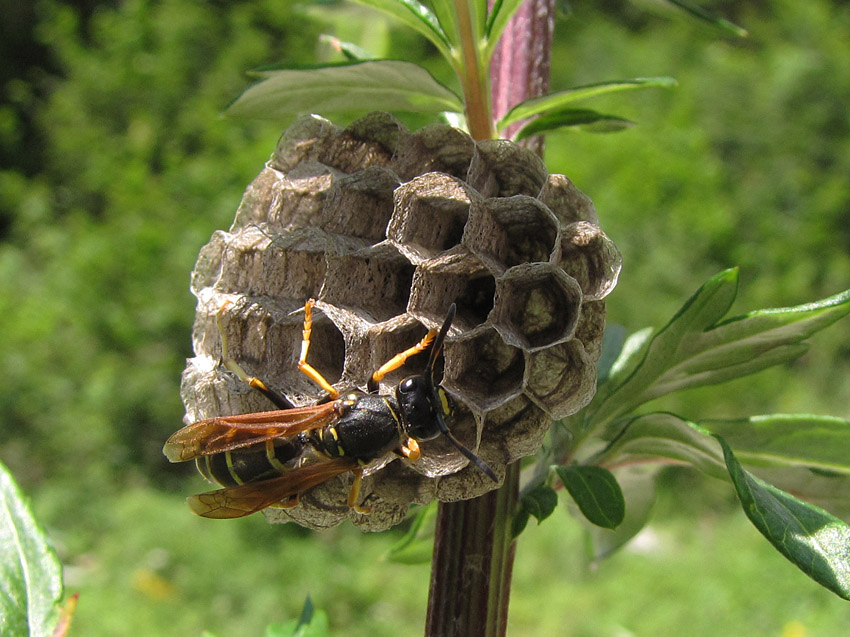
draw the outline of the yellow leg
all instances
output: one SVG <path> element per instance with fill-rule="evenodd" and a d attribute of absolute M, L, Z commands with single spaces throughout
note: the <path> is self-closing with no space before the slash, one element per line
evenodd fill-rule
<path fill-rule="evenodd" d="M 412 461 L 420 459 L 421 453 L 419 445 L 415 439 L 408 437 L 404 445 L 400 446 L 400 452 L 402 456 Z"/>
<path fill-rule="evenodd" d="M 348 497 L 348 504 L 349 508 L 353 508 L 357 513 L 363 514 L 367 514 L 371 513 L 371 508 L 367 506 L 362 506 L 357 504 L 361 488 L 363 471 L 362 467 L 352 470 L 354 478 Z"/>
<path fill-rule="evenodd" d="M 298 363 L 298 369 L 325 391 L 327 392 L 331 399 L 337 399 L 339 396 L 339 392 L 316 370 L 306 362 L 307 357 L 309 350 L 312 328 L 312 308 L 315 303 L 315 299 L 309 299 L 305 304 L 304 310 L 305 314 L 304 325 L 302 333 L 302 345 L 300 357 Z"/>
<path fill-rule="evenodd" d="M 377 384 L 383 379 L 385 375 L 401 367 L 410 356 L 417 354 L 427 349 L 434 339 L 438 331 L 431 329 L 419 343 L 396 355 L 375 371 L 372 375 L 369 384 L 369 388 L 373 390 L 377 388 Z"/>
<path fill-rule="evenodd" d="M 269 388 L 262 380 L 257 377 L 251 376 L 234 360 L 228 357 L 228 338 L 222 323 L 222 317 L 227 308 L 233 303 L 229 300 L 223 303 L 216 315 L 216 323 L 222 347 L 222 363 L 226 369 L 232 372 L 242 381 L 266 395 L 275 405 L 282 409 L 291 408 L 293 407 L 289 400 Z"/>

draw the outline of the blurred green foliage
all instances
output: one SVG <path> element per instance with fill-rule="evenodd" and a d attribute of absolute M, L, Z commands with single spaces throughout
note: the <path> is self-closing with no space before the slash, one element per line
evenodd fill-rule
<path fill-rule="evenodd" d="M 333 635 L 420 634 L 428 579 L 427 568 L 375 563 L 398 534 L 364 537 L 347 526 L 323 534 L 269 526 L 260 518 L 221 524 L 193 518 L 180 500 L 201 486 L 188 467 L 170 467 L 159 451 L 165 438 L 180 426 L 179 377 L 189 350 L 193 305 L 187 281 L 198 251 L 215 229 L 229 226 L 242 192 L 270 153 L 282 126 L 223 119 L 219 113 L 247 85 L 243 72 L 266 63 L 311 63 L 328 9 L 297 12 L 291 3 L 267 0 L 195 3 L 185 0 L 68 3 L 0 1 L 3 17 L 0 122 L 0 456 L 18 478 L 57 544 L 71 591 L 82 591 L 73 635 L 235 634 L 259 634 L 268 622 L 297 617 L 307 592 L 329 614 Z M 672 75 L 679 89 L 608 97 L 592 106 L 641 123 L 618 135 L 555 134 L 546 144 L 550 170 L 567 174 L 594 199 L 606 230 L 624 253 L 625 270 L 609 304 L 609 318 L 632 329 L 658 324 L 709 276 L 730 265 L 743 266 L 737 312 L 820 299 L 847 287 L 850 280 L 850 7 L 838 0 L 715 3 L 752 34 L 748 40 L 725 40 L 689 22 L 645 12 L 623 2 L 575 3 L 571 19 L 559 24 L 552 65 L 552 88 L 637 76 Z M 665 627 L 687 621 L 692 635 L 717 635 L 728 620 L 727 634 L 778 634 L 789 621 L 800 620 L 816 634 L 831 634 L 850 619 L 844 605 L 792 570 L 742 519 L 711 518 L 695 526 L 675 499 L 664 525 L 674 540 L 659 552 L 622 554 L 582 581 L 574 549 L 579 533 L 562 518 L 526 532 L 519 548 L 512 620 L 517 634 L 613 634 L 620 625 L 637 634 L 663 634 Z M 737 381 L 727 388 L 695 390 L 664 404 L 687 417 L 734 416 L 777 411 L 808 411 L 850 417 L 850 349 L 845 325 L 818 336 L 810 353 L 793 365 Z M 367 32 L 350 33 L 351 18 L 337 24 L 335 34 L 377 53 L 396 50 L 431 67 L 436 57 L 427 44 L 372 17 Z M 783 584 L 771 600 L 764 585 L 753 599 L 752 580 Z M 662 604 L 645 612 L 657 597 L 676 601 L 679 612 Z M 695 622 L 688 610 L 705 610 L 705 623 Z M 711 498 L 707 502 L 724 510 L 727 497 Z M 564 625 L 566 615 L 585 619 Z"/>

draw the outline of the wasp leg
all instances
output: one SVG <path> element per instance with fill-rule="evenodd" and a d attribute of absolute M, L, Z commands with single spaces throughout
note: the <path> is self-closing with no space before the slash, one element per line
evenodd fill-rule
<path fill-rule="evenodd" d="M 385 375 L 401 367 L 410 356 L 420 353 L 429 347 L 437 334 L 437 330 L 432 329 L 423 337 L 419 343 L 396 355 L 375 371 L 370 378 L 367 384 L 367 389 L 371 392 L 377 391 L 379 382 L 383 379 Z"/>
<path fill-rule="evenodd" d="M 306 362 L 309 349 L 312 329 L 312 308 L 315 303 L 315 299 L 310 299 L 305 303 L 304 310 L 305 314 L 304 325 L 302 335 L 302 345 L 300 357 L 298 363 L 298 369 L 325 391 L 333 401 L 339 397 L 339 393 L 319 372 Z"/>
<path fill-rule="evenodd" d="M 357 468 L 352 470 L 354 478 L 348 497 L 348 506 L 353 509 L 358 513 L 363 514 L 367 514 L 371 513 L 371 507 L 357 504 L 361 488 L 363 472 L 363 468 Z"/>
<path fill-rule="evenodd" d="M 415 439 L 408 437 L 404 444 L 394 451 L 398 455 L 412 461 L 416 461 L 421 457 L 421 453 L 419 445 Z"/>
<path fill-rule="evenodd" d="M 227 300 L 220 308 L 216 316 L 216 323 L 222 346 L 222 362 L 225 368 L 232 372 L 242 381 L 246 383 L 253 388 L 258 390 L 280 409 L 290 409 L 295 406 L 286 398 L 268 387 L 261 379 L 249 375 L 244 370 L 237 362 L 227 356 L 228 346 L 228 339 L 222 323 L 222 316 L 226 309 L 232 302 Z"/>
<path fill-rule="evenodd" d="M 270 508 L 289 509 L 293 508 L 299 504 L 300 498 L 300 494 L 295 494 L 284 501 L 271 505 Z"/>

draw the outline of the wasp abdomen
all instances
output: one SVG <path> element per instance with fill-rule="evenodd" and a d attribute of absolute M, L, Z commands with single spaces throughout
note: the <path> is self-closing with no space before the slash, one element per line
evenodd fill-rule
<path fill-rule="evenodd" d="M 227 487 L 276 477 L 293 468 L 303 451 L 306 442 L 300 435 L 287 439 L 269 440 L 265 443 L 247 448 L 200 457 L 196 459 L 197 468 L 205 478 L 222 486 Z"/>

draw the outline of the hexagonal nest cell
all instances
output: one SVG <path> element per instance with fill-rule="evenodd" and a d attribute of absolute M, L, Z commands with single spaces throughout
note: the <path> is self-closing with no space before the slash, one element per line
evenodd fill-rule
<path fill-rule="evenodd" d="M 552 419 L 577 411 L 592 394 L 604 320 L 604 297 L 614 287 L 620 267 L 619 252 L 599 228 L 592 202 L 563 175 L 549 175 L 540 157 L 506 140 L 473 141 L 466 133 L 442 124 L 412 133 L 387 113 L 373 113 L 342 129 L 315 115 L 299 118 L 283 135 L 265 168 L 247 189 L 230 232 L 217 232 L 200 253 L 191 288 L 199 300 L 194 335 L 195 357 L 188 362 L 181 392 L 189 420 L 272 409 L 269 401 L 223 369 L 217 314 L 228 340 L 227 356 L 297 405 L 311 404 L 324 393 L 297 368 L 306 299 L 317 298 L 308 362 L 340 390 L 364 386 L 375 369 L 441 326 L 452 302 L 457 312 L 434 372 L 456 404 L 451 431 L 502 476 L 507 463 L 537 451 Z M 347 519 L 364 530 L 380 530 L 402 521 L 410 504 L 475 497 L 497 486 L 444 438 L 421 442 L 422 458 L 413 462 L 391 454 L 368 465 L 360 497 L 373 511 L 365 516 L 346 506 L 352 475 L 345 474 L 305 491 L 296 507 L 267 509 L 272 521 L 293 521 L 312 528 L 326 528 Z M 421 372 L 428 358 L 426 350 L 381 380 L 379 392 L 390 395 L 404 376 Z"/>

